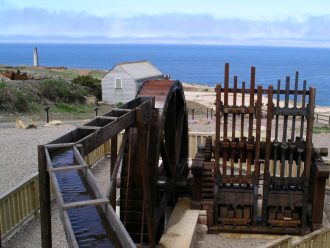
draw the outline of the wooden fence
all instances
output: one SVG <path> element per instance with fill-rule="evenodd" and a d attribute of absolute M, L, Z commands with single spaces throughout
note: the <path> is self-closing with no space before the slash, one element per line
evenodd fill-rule
<path fill-rule="evenodd" d="M 0 221 L 1 239 L 5 239 L 7 237 L 19 226 L 26 221 L 36 213 L 39 208 L 39 201 L 38 178 L 38 173 L 34 173 L 31 177 L 24 181 L 19 185 L 9 192 L 3 194 L 0 198 Z"/>
<path fill-rule="evenodd" d="M 315 113 L 314 116 L 315 122 L 318 123 L 330 125 L 330 115 L 328 114 L 319 113 Z"/>
<path fill-rule="evenodd" d="M 12 190 L 0 196 L 0 230 L 2 240 L 6 238 L 21 225 L 38 211 L 39 207 L 38 175 L 37 172 Z M 207 136 L 212 136 L 214 140 L 214 132 L 189 132 L 189 159 L 192 159 L 196 154 L 199 144 L 204 144 Z M 87 165 L 92 166 L 110 153 L 110 141 L 108 141 L 84 157 Z M 118 150 L 122 139 L 122 134 L 118 134 Z M 330 181 L 328 180 L 326 185 L 330 187 Z"/>
<path fill-rule="evenodd" d="M 292 237 L 287 235 L 282 237 L 262 246 L 259 247 L 262 248 L 329 248 L 330 246 L 330 227 L 325 227 L 327 228 L 322 228 L 318 230 L 308 234 L 300 238 L 296 239 Z"/>

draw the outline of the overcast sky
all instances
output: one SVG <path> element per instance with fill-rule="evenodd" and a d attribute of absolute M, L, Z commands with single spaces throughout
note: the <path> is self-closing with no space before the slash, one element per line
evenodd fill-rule
<path fill-rule="evenodd" d="M 169 0 L 165 1 L 155 0 L 65 0 L 48 1 L 44 0 L 0 0 L 0 42 L 10 41 L 31 42 L 36 41 L 59 42 L 148 43 L 228 44 L 296 46 L 303 46 L 330 47 L 330 1 L 326 0 L 226 0 Z"/>

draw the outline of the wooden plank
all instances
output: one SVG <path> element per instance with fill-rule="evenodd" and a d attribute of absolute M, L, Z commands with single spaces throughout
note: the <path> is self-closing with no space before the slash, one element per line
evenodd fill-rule
<path fill-rule="evenodd" d="M 88 166 L 86 165 L 73 165 L 71 166 L 66 166 L 55 168 L 51 168 L 50 171 L 55 173 L 58 172 L 68 171 L 72 170 L 76 170 L 88 168 Z"/>
<path fill-rule="evenodd" d="M 134 110 L 135 109 L 131 109 L 117 108 L 113 108 L 110 110 L 114 111 L 117 111 L 130 112 Z"/>
<path fill-rule="evenodd" d="M 83 156 L 78 149 L 77 146 L 74 146 L 73 149 L 74 153 L 74 157 L 76 161 L 77 161 L 79 165 L 86 165 L 85 160 L 84 161 Z M 82 149 L 82 147 L 79 148 Z"/>
<path fill-rule="evenodd" d="M 98 119 L 110 120 L 114 120 L 114 121 L 118 120 L 118 117 L 106 116 L 102 115 L 104 116 L 99 116 L 95 117 Z"/>
<path fill-rule="evenodd" d="M 117 156 L 118 140 L 118 136 L 119 135 L 115 136 L 111 139 L 111 149 L 110 168 L 110 181 L 111 183 L 111 178 L 114 173 L 114 170 L 118 155 Z M 107 194 L 109 197 L 110 203 L 113 209 L 117 208 L 116 207 L 116 193 L 111 193 Z M 113 181 L 113 184 L 116 184 L 116 176 Z M 116 174 L 117 176 L 117 173 Z"/>
<path fill-rule="evenodd" d="M 63 143 L 51 144 L 47 144 L 43 146 L 48 149 L 49 148 L 58 148 L 67 147 L 71 147 L 75 145 L 75 143 L 70 142 L 68 143 Z"/>
<path fill-rule="evenodd" d="M 297 90 L 297 95 L 308 95 L 311 93 L 308 91 L 304 92 L 303 90 Z M 252 92 L 248 89 L 237 89 L 237 92 L 240 93 L 245 92 L 243 93 L 248 93 Z M 285 94 L 286 92 L 287 91 L 283 90 L 278 89 L 280 90 L 275 90 L 274 93 Z M 262 92 L 262 94 L 268 94 L 268 90 L 267 89 L 263 89 Z M 234 92 L 233 88 L 229 88 L 228 91 L 229 93 L 233 93 Z M 289 94 L 293 94 L 296 92 L 293 90 L 288 90 Z M 254 89 L 253 93 L 257 93 L 257 89 Z"/>
<path fill-rule="evenodd" d="M 122 141 L 116 160 L 115 164 L 114 164 L 110 180 L 110 182 L 106 195 L 109 199 L 113 193 L 113 191 L 115 188 L 115 182 L 116 178 L 121 162 L 124 153 L 124 149 L 127 142 L 128 136 L 128 131 L 124 133 L 124 135 Z"/>
<path fill-rule="evenodd" d="M 77 208 L 86 206 L 95 205 L 108 204 L 109 202 L 109 200 L 105 198 L 100 198 L 102 199 L 96 199 L 83 201 L 79 202 L 65 203 L 63 205 L 63 209 Z"/>
<path fill-rule="evenodd" d="M 134 111 L 127 113 L 120 118 L 116 122 L 112 122 L 100 129 L 97 134 L 95 133 L 88 136 L 77 142 L 78 143 L 83 145 L 85 153 L 87 154 L 102 144 L 118 134 L 120 132 L 135 123 L 135 111 Z"/>
<path fill-rule="evenodd" d="M 77 129 L 83 129 L 98 130 L 102 128 L 99 126 L 78 126 Z"/>

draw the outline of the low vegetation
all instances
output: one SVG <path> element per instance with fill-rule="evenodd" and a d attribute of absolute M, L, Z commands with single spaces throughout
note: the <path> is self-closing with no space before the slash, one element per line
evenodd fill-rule
<path fill-rule="evenodd" d="M 98 100 L 101 100 L 102 96 L 101 81 L 101 80 L 88 75 L 86 76 L 79 76 L 72 80 L 72 83 L 78 85 L 85 87 L 88 91 L 89 94 L 97 97 Z"/>
<path fill-rule="evenodd" d="M 87 96 L 96 96 L 98 100 L 101 100 L 101 80 L 90 76 L 78 76 L 72 79 L 53 78 L 41 80 L 19 81 L 8 82 L 4 81 L 0 81 L 0 111 L 4 112 L 13 113 L 36 112 L 42 112 L 45 106 L 55 106 L 55 109 L 64 112 L 64 111 L 71 112 L 77 111 L 80 112 L 86 112 L 86 108 L 78 106 L 79 105 L 84 105 Z"/>
<path fill-rule="evenodd" d="M 330 133 L 330 127 L 328 126 L 320 126 L 318 127 L 314 127 L 313 129 L 313 133 L 317 134 L 324 133 Z"/>
<path fill-rule="evenodd" d="M 0 82 L 0 110 L 2 111 L 15 112 L 25 112 L 30 110 L 31 108 L 31 102 L 30 102 L 28 97 L 25 95 L 19 90 L 8 86 L 6 83 Z"/>
<path fill-rule="evenodd" d="M 62 102 L 67 103 L 80 103 L 84 101 L 85 97 L 88 93 L 88 90 L 84 87 L 75 84 L 69 83 L 63 80 L 44 80 L 40 85 L 40 92 L 39 90 L 40 97 L 44 98 L 54 103 Z"/>

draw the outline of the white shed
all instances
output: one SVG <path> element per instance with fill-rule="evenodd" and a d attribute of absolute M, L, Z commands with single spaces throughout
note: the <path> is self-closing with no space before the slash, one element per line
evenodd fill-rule
<path fill-rule="evenodd" d="M 150 62 L 146 61 L 137 61 L 133 62 L 129 62 L 119 63 L 114 66 L 110 71 L 105 74 L 101 80 L 102 90 L 102 101 L 109 104 L 124 103 L 133 99 L 134 99 L 139 88 L 146 80 L 155 79 L 159 79 L 163 78 L 163 74 L 154 66 Z"/>

